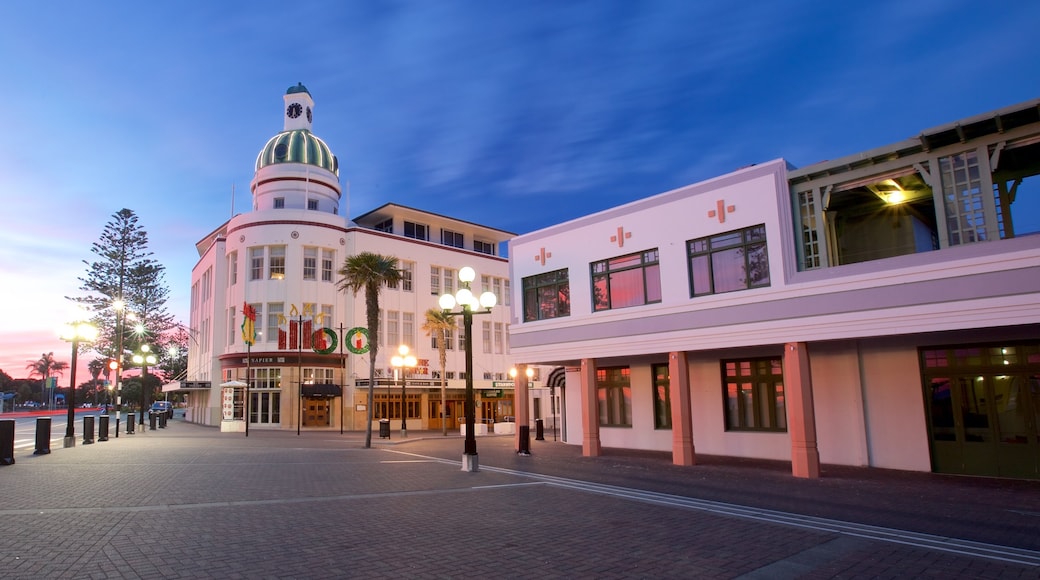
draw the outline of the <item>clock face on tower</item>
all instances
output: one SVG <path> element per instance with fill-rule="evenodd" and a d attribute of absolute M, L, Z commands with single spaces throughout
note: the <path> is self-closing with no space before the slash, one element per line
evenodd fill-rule
<path fill-rule="evenodd" d="M 293 103 L 288 106 L 287 110 L 287 114 L 289 117 L 294 119 L 299 117 L 302 114 L 303 110 L 302 106 L 298 103 Z"/>
<path fill-rule="evenodd" d="M 310 107 L 306 107 L 306 117 L 308 122 L 312 122 L 312 111 Z"/>

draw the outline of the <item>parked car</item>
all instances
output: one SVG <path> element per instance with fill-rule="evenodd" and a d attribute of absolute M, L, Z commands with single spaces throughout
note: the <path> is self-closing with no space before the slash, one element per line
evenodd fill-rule
<path fill-rule="evenodd" d="M 150 414 L 165 415 L 168 420 L 173 418 L 173 409 L 172 404 L 168 401 L 154 401 L 149 411 Z"/>

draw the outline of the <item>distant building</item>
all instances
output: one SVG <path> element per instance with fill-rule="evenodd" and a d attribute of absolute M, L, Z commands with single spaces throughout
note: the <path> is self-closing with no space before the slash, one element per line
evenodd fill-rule
<path fill-rule="evenodd" d="M 388 418 L 396 432 L 404 412 L 410 429 L 441 429 L 441 368 L 432 339 L 422 329 L 427 309 L 437 308 L 439 294 L 458 289 L 457 270 L 466 265 L 477 270 L 474 292 L 493 291 L 501 305 L 474 320 L 474 376 L 480 420 L 490 422 L 514 415 L 507 341 L 511 294 L 507 260 L 499 252 L 512 233 L 388 202 L 352 221 L 339 214 L 347 205 L 339 179 L 340 163 L 327 144 L 311 132 L 315 104 L 307 88 L 297 84 L 284 94 L 284 129 L 270 139 L 258 154 L 252 186 L 252 211 L 234 216 L 196 244 L 200 258 L 192 272 L 190 324 L 198 341 L 190 345 L 188 379 L 178 387 L 188 393 L 188 420 L 233 431 L 244 429 L 247 416 L 244 383 L 249 382 L 248 422 L 251 428 L 297 429 L 302 428 L 364 430 L 370 374 L 364 296 L 337 290 L 338 272 L 347 256 L 366 251 L 397 257 L 405 278 L 397 286 L 382 288 L 374 419 Z M 450 337 L 445 377 L 449 391 L 444 411 L 451 428 L 457 430 L 464 397 L 465 370 L 461 334 L 457 329 Z M 389 362 L 400 344 L 407 344 L 420 363 L 408 376 L 404 398 Z M 244 304 L 256 311 L 256 344 L 246 347 L 242 331 Z"/>
<path fill-rule="evenodd" d="M 694 464 L 698 454 L 791 461 L 795 476 L 816 477 L 820 463 L 1026 478 L 1040 477 L 1040 235 L 1016 235 L 1010 209 L 1018 195 L 1040 195 L 1040 99 L 929 130 L 897 144 L 795 170 L 779 159 L 520 236 L 510 242 L 515 313 L 510 341 L 517 362 L 566 368 L 564 437 L 592 457 L 604 447 L 671 451 L 675 464 Z M 1027 193 L 1021 183 L 1029 177 L 1034 188 Z"/>

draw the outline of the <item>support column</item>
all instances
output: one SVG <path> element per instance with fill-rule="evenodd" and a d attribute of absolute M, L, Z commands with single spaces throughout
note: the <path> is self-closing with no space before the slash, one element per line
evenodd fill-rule
<path fill-rule="evenodd" d="M 516 365 L 516 375 L 514 379 L 514 405 L 516 428 L 514 439 L 514 447 L 516 452 L 520 454 L 530 454 L 530 427 L 529 380 L 526 373 L 527 365 Z"/>
<path fill-rule="evenodd" d="M 596 383 L 596 365 L 594 359 L 581 359 L 580 379 L 581 383 L 580 388 L 582 405 L 583 451 L 583 456 L 601 456 L 601 445 L 599 433 L 598 398 Z"/>
<path fill-rule="evenodd" d="M 673 465 L 691 466 L 696 464 L 696 459 L 692 431 L 692 413 L 688 359 L 685 352 L 671 352 L 669 356 L 669 391 L 671 407 Z"/>
<path fill-rule="evenodd" d="M 820 478 L 820 462 L 816 434 L 810 363 L 807 345 L 803 342 L 785 344 L 783 366 L 785 397 L 787 402 L 788 420 L 788 429 L 791 441 L 792 474 L 796 477 L 807 478 Z"/>

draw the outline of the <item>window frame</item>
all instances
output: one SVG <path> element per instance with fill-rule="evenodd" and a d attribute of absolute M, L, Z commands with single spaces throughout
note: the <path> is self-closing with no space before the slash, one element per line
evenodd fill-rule
<path fill-rule="evenodd" d="M 522 278 L 523 321 L 527 322 L 571 316 L 569 280 L 569 268 L 560 269 Z M 547 289 L 555 288 L 555 292 L 549 291 L 552 295 L 542 295 L 542 288 Z M 566 295 L 566 300 L 561 302 L 559 299 L 561 295 Z M 534 312 L 529 315 L 528 306 L 533 308 Z M 551 304 L 552 313 L 548 312 L 547 308 Z M 546 298 L 544 306 L 541 298 Z"/>
<path fill-rule="evenodd" d="M 764 223 L 753 226 L 729 231 L 686 241 L 688 280 L 690 297 L 694 298 L 738 291 L 769 287 L 771 283 L 768 248 L 767 232 Z M 741 272 L 744 277 L 743 287 L 739 287 L 731 281 L 732 287 L 717 291 L 722 274 L 716 275 L 717 266 L 714 258 L 735 251 L 742 252 L 743 266 Z M 765 273 L 764 280 L 752 281 L 750 273 L 752 269 L 749 248 L 764 256 Z M 696 274 L 702 268 L 707 268 L 707 290 L 703 289 L 702 282 Z M 740 235 L 739 243 L 724 243 L 724 238 Z M 703 259 L 703 265 L 694 265 Z M 700 243 L 704 246 L 695 249 Z M 753 237 L 758 233 L 761 237 Z M 718 246 L 713 245 L 714 241 Z"/>
<path fill-rule="evenodd" d="M 663 295 L 660 272 L 660 256 L 658 247 L 591 262 L 589 266 L 592 303 L 592 312 L 598 312 L 661 303 Z M 634 271 L 641 271 L 642 293 L 642 302 L 635 302 L 614 306 L 615 298 L 612 292 L 612 280 L 616 277 L 628 274 Z M 599 280 L 605 282 L 604 301 L 597 300 L 598 284 Z M 656 277 L 656 283 L 651 285 L 652 276 Z M 656 298 L 651 298 L 652 292 L 656 292 Z M 638 256 L 638 263 L 631 262 Z"/>
<path fill-rule="evenodd" d="M 631 368 L 627 366 L 620 367 L 601 367 L 596 369 L 597 416 L 600 427 L 609 428 L 632 428 L 632 407 Z"/>
<path fill-rule="evenodd" d="M 760 432 L 783 433 L 788 432 L 786 392 L 784 388 L 783 365 L 782 356 L 739 359 L 724 359 L 720 361 L 722 396 L 725 432 Z M 730 374 L 729 365 L 733 365 L 734 374 Z"/>

